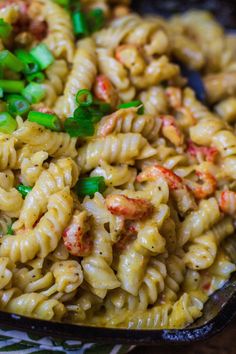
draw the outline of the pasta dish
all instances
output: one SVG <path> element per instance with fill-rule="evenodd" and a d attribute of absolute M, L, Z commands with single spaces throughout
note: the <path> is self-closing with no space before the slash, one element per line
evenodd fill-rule
<path fill-rule="evenodd" d="M 141 16 L 131 11 L 128 1 L 102 0 L 0 0 L 0 310 L 33 318 L 94 326 L 145 329 L 184 328 L 200 317 L 208 297 L 224 285 L 236 269 L 235 232 L 236 202 L 236 37 L 227 33 L 209 12 L 191 11 L 166 19 L 156 16 Z M 191 84 L 186 71 L 195 75 L 195 86 Z"/>

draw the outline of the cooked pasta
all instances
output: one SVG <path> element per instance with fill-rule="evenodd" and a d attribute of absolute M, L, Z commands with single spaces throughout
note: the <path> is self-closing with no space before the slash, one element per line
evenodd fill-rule
<path fill-rule="evenodd" d="M 74 111 L 76 107 L 75 98 L 77 92 L 81 89 L 91 89 L 93 85 L 97 71 L 97 65 L 96 48 L 94 43 L 92 39 L 85 39 L 78 42 L 78 46 L 74 57 L 72 69 L 68 76 L 63 95 L 58 100 L 55 106 L 55 111 L 64 119 L 70 116 Z"/>
<path fill-rule="evenodd" d="M 62 1 L 44 0 L 31 0 L 21 7 L 21 2 L 12 0 L 0 5 L 0 18 L 6 33 L 0 33 L 0 56 L 8 54 L 13 61 L 1 66 L 0 96 L 0 310 L 38 319 L 92 326 L 140 329 L 184 329 L 202 315 L 204 304 L 213 293 L 224 285 L 236 269 L 235 227 L 236 211 L 236 123 L 235 49 L 234 38 L 225 34 L 220 24 L 206 11 L 191 11 L 165 19 L 155 16 L 142 16 L 132 12 L 128 0 L 81 0 L 78 12 L 74 1 L 63 7 Z M 201 77 L 206 93 L 206 101 L 199 100 L 201 94 L 189 87 L 184 74 L 193 71 Z M 79 27 L 76 16 L 82 16 Z"/>
<path fill-rule="evenodd" d="M 74 53 L 74 39 L 72 26 L 70 16 L 67 11 L 54 2 L 50 0 L 38 0 L 43 3 L 42 11 L 42 15 L 47 23 L 48 25 L 48 34 L 44 41 L 50 49 L 56 58 L 64 58 L 68 60 L 68 62 L 72 62 Z"/>
<path fill-rule="evenodd" d="M 30 144 L 31 148 L 37 151 L 42 150 L 48 153 L 53 157 L 75 157 L 77 154 L 75 147 L 76 143 L 76 139 L 70 138 L 67 134 L 63 133 L 53 133 L 43 127 L 33 123 L 26 121 L 19 129 L 15 131 L 14 136 L 21 142 L 25 144 Z"/>

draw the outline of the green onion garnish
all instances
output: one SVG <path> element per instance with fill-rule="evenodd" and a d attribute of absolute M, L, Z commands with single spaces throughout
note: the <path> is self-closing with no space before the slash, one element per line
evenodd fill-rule
<path fill-rule="evenodd" d="M 93 136 L 95 131 L 94 127 L 93 122 L 87 119 L 80 119 L 82 120 L 75 118 L 71 117 L 73 118 L 69 118 L 65 121 L 64 126 L 65 131 L 72 137 L 82 137 Z"/>
<path fill-rule="evenodd" d="M 37 103 L 41 101 L 45 96 L 45 91 L 42 85 L 37 83 L 32 82 L 24 88 L 21 93 L 30 103 Z M 1 79 L 0 81 L 0 88 L 1 86 Z"/>
<path fill-rule="evenodd" d="M 16 57 L 22 62 L 24 66 L 24 71 L 23 69 L 24 74 L 28 75 L 31 74 L 38 72 L 40 69 L 39 65 L 31 55 L 26 51 L 22 49 L 19 49 L 15 51 L 15 53 Z"/>
<path fill-rule="evenodd" d="M 0 21 L 0 38 L 5 39 L 7 39 L 11 33 L 12 29 L 12 26 L 11 25 L 7 23 L 1 18 Z"/>
<path fill-rule="evenodd" d="M 90 10 L 86 16 L 89 29 L 89 32 L 92 33 L 97 31 L 101 29 L 104 25 L 105 19 L 104 13 L 101 8 L 97 8 Z"/>
<path fill-rule="evenodd" d="M 22 184 L 20 184 L 15 188 L 17 189 L 20 194 L 21 192 L 21 194 L 24 199 L 27 195 L 32 189 L 32 187 L 26 186 Z"/>
<path fill-rule="evenodd" d="M 54 62 L 54 58 L 52 54 L 49 50 L 47 46 L 45 44 L 41 43 L 30 51 L 31 56 L 34 58 L 39 65 L 42 71 L 43 70 L 44 70 Z"/>
<path fill-rule="evenodd" d="M 55 114 L 51 114 L 35 111 L 30 111 L 27 118 L 29 121 L 34 122 L 47 128 L 48 129 L 55 131 L 60 131 L 61 129 L 61 124 L 59 119 Z"/>
<path fill-rule="evenodd" d="M 87 24 L 85 15 L 79 10 L 77 10 L 72 13 L 72 21 L 73 25 L 74 33 L 76 36 L 81 36 L 88 35 L 88 33 L 89 33 Z"/>
<path fill-rule="evenodd" d="M 144 109 L 143 102 L 139 100 L 134 100 L 136 101 L 132 101 L 125 103 L 123 103 L 118 106 L 118 109 L 124 109 L 133 107 L 137 107 L 141 106 L 140 107 L 138 111 L 138 114 L 144 114 Z"/>
<path fill-rule="evenodd" d="M 17 127 L 17 123 L 13 117 L 7 112 L 4 112 L 0 113 L 0 131 L 1 133 L 10 134 L 15 131 Z"/>
<path fill-rule="evenodd" d="M 74 118 L 81 120 L 86 119 L 91 120 L 91 115 L 89 109 L 86 107 L 80 107 L 76 108 L 76 109 L 73 114 Z"/>
<path fill-rule="evenodd" d="M 54 2 L 55 2 L 61 6 L 68 7 L 70 2 L 70 0 L 54 0 Z"/>
<path fill-rule="evenodd" d="M 24 88 L 24 83 L 23 81 L 7 80 L 0 80 L 0 86 L 3 91 L 7 93 L 20 93 Z"/>
<path fill-rule="evenodd" d="M 73 118 L 77 120 L 88 120 L 94 124 L 101 120 L 101 118 L 105 115 L 97 109 L 92 107 L 78 107 L 74 112 L 74 116 Z"/>
<path fill-rule="evenodd" d="M 87 177 L 79 179 L 79 180 L 75 188 L 76 192 L 77 192 L 78 196 L 83 197 L 88 196 L 93 197 L 96 192 L 98 192 L 102 193 L 105 191 L 106 187 L 105 180 L 103 176 L 99 176 L 95 177 Z"/>
<path fill-rule="evenodd" d="M 93 96 L 91 92 L 87 89 L 82 89 L 81 91 L 80 89 L 76 95 L 76 101 L 79 105 L 83 107 L 87 107 L 91 105 L 93 102 Z"/>
<path fill-rule="evenodd" d="M 0 98 L 3 98 L 4 94 L 4 92 L 2 88 L 0 86 Z"/>
<path fill-rule="evenodd" d="M 45 75 L 41 72 L 36 72 L 38 73 L 34 73 L 26 76 L 27 81 L 31 82 L 42 83 L 45 79 Z"/>
<path fill-rule="evenodd" d="M 112 112 L 112 108 L 110 104 L 108 103 L 103 102 L 99 101 L 94 101 L 94 107 L 95 107 L 101 112 L 105 115 L 106 114 L 108 114 Z"/>
<path fill-rule="evenodd" d="M 24 97 L 20 95 L 12 94 L 7 97 L 8 109 L 9 113 L 14 116 L 20 115 L 22 116 L 28 112 L 30 108 L 30 104 L 29 103 Z"/>
<path fill-rule="evenodd" d="M 7 235 L 14 235 L 14 232 L 12 228 L 12 224 L 10 225 L 8 225 L 7 231 Z"/>
<path fill-rule="evenodd" d="M 23 70 L 24 68 L 24 66 L 22 62 L 13 54 L 10 51 L 6 50 L 2 50 L 4 51 L 0 51 L 0 64 L 4 67 L 6 67 L 11 70 L 15 72 L 19 72 Z"/>

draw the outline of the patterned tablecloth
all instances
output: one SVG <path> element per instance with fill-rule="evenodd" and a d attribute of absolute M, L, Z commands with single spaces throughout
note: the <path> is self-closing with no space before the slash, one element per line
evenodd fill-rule
<path fill-rule="evenodd" d="M 79 341 L 66 340 L 60 340 L 47 337 L 43 337 L 36 335 L 28 334 L 19 331 L 5 330 L 0 330 L 0 353 L 7 353 L 28 354 L 32 353 L 37 354 L 44 354 L 52 352 L 54 353 L 63 354 L 71 353 L 78 354 L 126 354 L 134 347 L 130 346 L 114 345 L 110 345 L 90 343 L 83 343 Z"/>

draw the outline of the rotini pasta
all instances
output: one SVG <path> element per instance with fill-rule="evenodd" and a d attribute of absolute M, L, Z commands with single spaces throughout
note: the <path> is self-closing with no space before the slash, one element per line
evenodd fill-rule
<path fill-rule="evenodd" d="M 188 326 L 201 316 L 204 304 L 215 290 L 220 289 L 236 269 L 235 227 L 236 207 L 236 131 L 235 40 L 226 34 L 221 26 L 209 13 L 202 11 L 191 11 L 164 19 L 153 15 L 146 17 L 133 13 L 127 0 L 81 0 L 79 9 L 73 1 L 64 6 L 53 0 L 38 0 L 26 1 L 10 0 L 0 6 L 0 18 L 5 30 L 0 40 L 1 75 L 0 112 L 0 310 L 34 318 L 91 326 L 143 329 L 178 329 Z M 202 92 L 196 92 L 189 87 L 185 75 L 189 70 L 202 78 L 209 106 L 201 101 Z"/>
<path fill-rule="evenodd" d="M 97 69 L 96 47 L 92 39 L 85 39 L 78 42 L 78 47 L 76 51 L 73 63 L 73 66 L 66 83 L 63 96 L 59 97 L 54 109 L 62 119 L 64 119 L 72 115 L 76 107 L 75 97 L 78 90 L 83 89 L 91 89 L 95 80 Z"/>
<path fill-rule="evenodd" d="M 68 62 L 72 62 L 74 53 L 74 39 L 72 26 L 69 14 L 61 7 L 57 4 L 52 1 L 43 0 L 39 0 L 39 2 L 43 3 L 42 14 L 44 18 L 48 25 L 48 34 L 44 41 L 55 56 L 57 58 L 66 58 Z"/>

